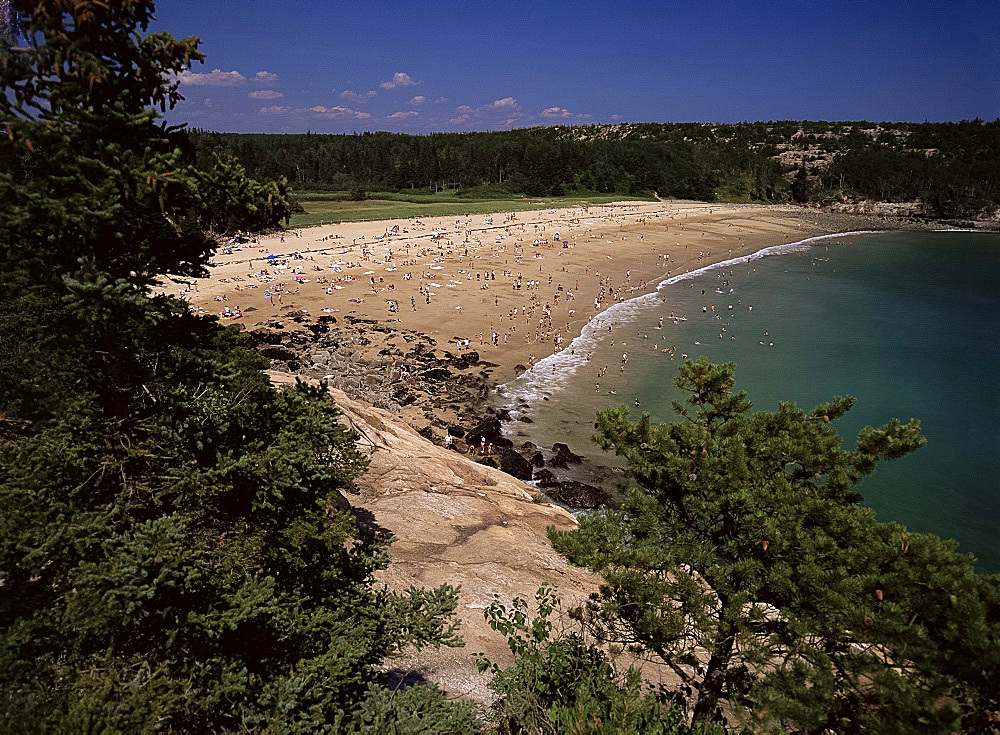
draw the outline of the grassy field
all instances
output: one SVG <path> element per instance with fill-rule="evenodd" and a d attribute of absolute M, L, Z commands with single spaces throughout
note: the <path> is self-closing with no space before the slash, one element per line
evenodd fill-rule
<path fill-rule="evenodd" d="M 621 195 L 577 195 L 561 197 L 510 198 L 506 199 L 458 197 L 448 192 L 422 195 L 387 193 L 371 193 L 371 198 L 361 201 L 349 201 L 346 193 L 326 192 L 295 192 L 296 197 L 306 211 L 292 215 L 289 228 L 299 228 L 325 224 L 371 220 L 501 212 L 575 206 L 582 204 L 603 204 L 624 199 Z M 630 199 L 645 199 L 639 196 Z"/>

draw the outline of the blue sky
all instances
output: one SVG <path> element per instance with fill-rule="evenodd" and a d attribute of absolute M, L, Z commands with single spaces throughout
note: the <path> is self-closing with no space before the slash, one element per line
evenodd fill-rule
<path fill-rule="evenodd" d="M 243 132 L 347 132 L 381 130 L 416 133 L 500 129 L 538 125 L 665 121 L 728 122 L 785 119 L 904 121 L 1000 118 L 1000 0 L 911 0 L 692 2 L 508 2 L 283 0 L 266 4 L 233 0 L 159 0 L 155 30 L 167 30 L 177 37 L 198 36 L 207 59 L 184 75 L 181 89 L 186 98 L 167 118 L 207 129 Z"/>

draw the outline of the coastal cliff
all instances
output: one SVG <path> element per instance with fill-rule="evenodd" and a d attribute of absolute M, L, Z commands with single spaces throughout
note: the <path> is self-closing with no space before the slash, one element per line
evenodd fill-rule
<path fill-rule="evenodd" d="M 505 638 L 488 627 L 483 614 L 496 595 L 509 607 L 512 597 L 532 599 L 536 590 L 546 583 L 554 585 L 566 608 L 579 603 L 598 587 L 598 579 L 585 570 L 572 566 L 552 548 L 546 536 L 546 528 L 569 529 L 577 525 L 572 515 L 550 503 L 536 502 L 536 490 L 506 474 L 428 441 L 392 413 L 350 398 L 343 391 L 331 388 L 345 423 L 358 432 L 358 447 L 368 455 L 369 469 L 356 481 L 360 494 L 346 498 L 360 525 L 387 530 L 397 539 L 389 549 L 390 565 L 378 579 L 392 590 L 403 591 L 412 586 L 432 588 L 445 583 L 461 588 L 457 614 L 465 647 L 430 649 L 390 662 L 389 669 L 402 681 L 436 681 L 448 694 L 489 701 L 488 676 L 478 673 L 473 654 L 483 652 L 492 660 L 505 665 L 513 661 Z M 296 377 L 271 370 L 270 377 L 277 386 L 291 384 Z"/>

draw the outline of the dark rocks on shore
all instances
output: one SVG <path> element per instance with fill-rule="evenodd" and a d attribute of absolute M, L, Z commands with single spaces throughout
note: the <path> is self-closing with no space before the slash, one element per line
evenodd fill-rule
<path fill-rule="evenodd" d="M 527 424 L 533 423 L 533 421 L 530 417 L 526 416 L 522 416 L 517 420 L 523 423 L 529 423 Z"/>
<path fill-rule="evenodd" d="M 514 449 L 514 442 L 503 434 L 503 424 L 512 420 L 510 410 L 491 407 L 487 401 L 490 391 L 488 365 L 476 352 L 434 354 L 434 341 L 416 333 L 409 333 L 366 320 L 345 317 L 339 326 L 334 319 L 299 330 L 284 330 L 278 321 L 249 333 L 262 355 L 272 360 L 272 368 L 326 381 L 333 387 L 344 390 L 349 396 L 390 411 L 398 411 L 403 406 L 417 406 L 427 425 L 417 428 L 419 435 L 441 444 L 446 433 L 478 450 L 485 442 L 493 445 L 491 456 L 474 459 L 524 481 L 534 479 L 554 501 L 571 508 L 597 508 L 608 504 L 612 496 L 595 486 L 574 479 L 560 478 L 544 466 L 564 468 L 581 463 L 581 458 L 562 443 L 554 443 L 549 460 L 532 442 L 520 442 L 520 451 Z M 407 344 L 405 352 L 390 342 L 376 359 L 365 358 L 358 349 L 371 341 L 362 334 L 365 329 L 401 336 Z M 463 418 L 450 425 L 441 410 L 446 407 Z M 532 423 L 524 413 L 530 406 L 523 400 L 516 410 L 522 414 L 518 421 Z M 613 488 L 619 483 L 596 480 Z"/>
<path fill-rule="evenodd" d="M 480 357 L 478 353 L 474 351 L 467 351 L 455 356 L 449 355 L 449 360 L 457 369 L 466 369 L 480 362 Z"/>
<path fill-rule="evenodd" d="M 502 426 L 499 419 L 495 417 L 488 417 L 475 426 L 468 434 L 470 442 L 480 442 L 483 437 L 487 443 L 491 443 L 498 448 L 513 448 L 513 442 L 502 435 Z"/>
<path fill-rule="evenodd" d="M 532 479 L 532 465 L 514 449 L 508 448 L 502 451 L 499 455 L 499 467 L 502 471 L 519 479 L 527 481 Z"/>
<path fill-rule="evenodd" d="M 542 469 L 534 472 L 533 479 L 539 486 L 545 488 L 558 486 L 560 482 L 554 473 L 547 469 Z"/>
<path fill-rule="evenodd" d="M 277 345 L 270 344 L 259 349 L 260 353 L 265 357 L 272 360 L 289 361 L 297 360 L 299 356 L 296 352 L 287 348 Z"/>
<path fill-rule="evenodd" d="M 601 488 L 578 481 L 567 480 L 560 482 L 558 486 L 546 488 L 546 495 L 556 502 L 568 507 L 582 509 L 594 509 L 607 508 L 613 501 L 611 494 Z"/>
<path fill-rule="evenodd" d="M 445 381 L 452 377 L 451 371 L 443 367 L 435 367 L 423 371 L 419 373 L 420 377 L 426 380 L 437 381 Z"/>
<path fill-rule="evenodd" d="M 580 465 L 584 459 L 572 452 L 566 444 L 557 442 L 551 447 L 555 455 L 548 460 L 549 466 L 564 469 L 568 468 L 569 464 Z"/>

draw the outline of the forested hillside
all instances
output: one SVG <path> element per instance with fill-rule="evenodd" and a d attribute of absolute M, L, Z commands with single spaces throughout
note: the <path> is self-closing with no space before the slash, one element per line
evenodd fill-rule
<path fill-rule="evenodd" d="M 443 133 L 419 136 L 382 132 L 347 135 L 287 135 L 219 133 L 195 130 L 190 135 L 201 166 L 209 165 L 213 155 L 237 157 L 252 177 L 263 179 L 287 178 L 297 190 L 346 191 L 359 198 L 367 191 L 456 190 L 476 196 L 497 195 L 557 196 L 578 191 L 727 201 L 827 203 L 863 199 L 891 202 L 919 202 L 921 214 L 932 217 L 987 216 L 1000 206 L 1000 120 L 953 123 L 765 122 L 730 124 L 658 123 L 536 128 L 497 132 Z"/>

